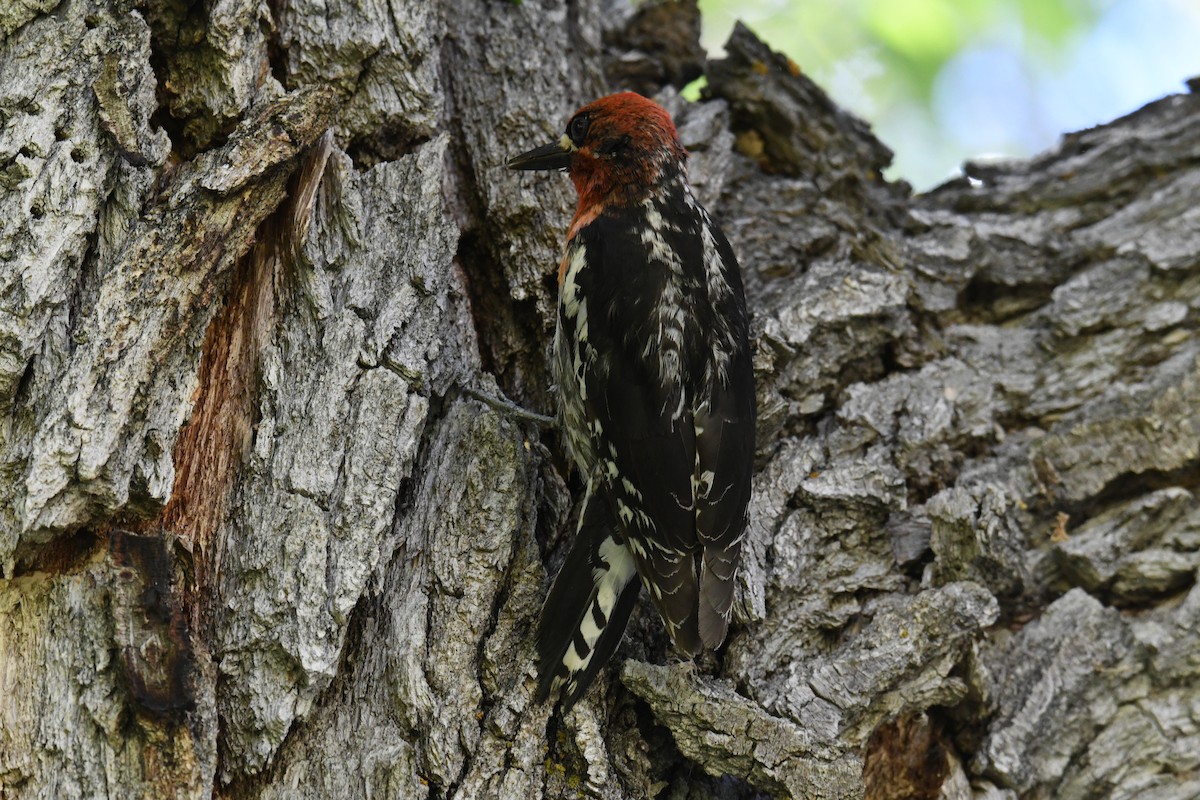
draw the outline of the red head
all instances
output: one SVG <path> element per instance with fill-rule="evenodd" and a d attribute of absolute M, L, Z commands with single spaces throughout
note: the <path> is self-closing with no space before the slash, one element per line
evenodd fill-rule
<path fill-rule="evenodd" d="M 593 215 L 609 205 L 624 205 L 639 201 L 655 189 L 663 179 L 682 172 L 687 153 L 679 143 L 674 124 L 669 114 L 656 103 L 631 91 L 600 98 L 580 109 L 572 116 L 560 141 L 514 157 L 507 163 L 510 169 L 566 169 L 578 190 L 579 202 L 576 218 Z"/>

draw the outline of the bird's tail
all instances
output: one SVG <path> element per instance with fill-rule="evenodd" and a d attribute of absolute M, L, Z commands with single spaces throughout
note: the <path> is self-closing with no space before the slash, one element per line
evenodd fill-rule
<path fill-rule="evenodd" d="M 558 689 L 564 711 L 568 710 L 582 695 L 611 656 L 622 638 L 640 587 L 633 558 L 620 536 L 607 504 L 602 498 L 594 496 L 589 487 L 572 548 L 543 606 L 537 637 L 539 680 L 537 699 L 542 702 Z"/>

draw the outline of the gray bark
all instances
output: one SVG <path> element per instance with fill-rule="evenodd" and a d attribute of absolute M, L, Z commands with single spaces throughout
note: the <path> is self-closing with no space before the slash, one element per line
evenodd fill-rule
<path fill-rule="evenodd" d="M 1189 798 L 1200 795 L 1200 482 L 1200 209 L 1200 99 L 1172 95 L 1029 161 L 983 165 L 921 197 L 880 177 L 891 153 L 790 64 L 740 29 L 707 72 L 711 97 L 691 106 L 666 84 L 696 74 L 695 13 L 685 2 L 633 10 L 618 2 L 286 3 L 67 0 L 4 6 L 0 27 L 0 797 L 670 797 Z M 504 173 L 503 158 L 554 136 L 573 107 L 623 84 L 654 92 L 677 116 L 698 193 L 725 228 L 742 262 L 754 318 L 761 422 L 751 528 L 730 643 L 696 665 L 675 664 L 653 609 L 640 608 L 612 667 L 571 714 L 533 703 L 532 631 L 548 581 L 565 553 L 579 480 L 567 474 L 556 435 L 475 399 L 469 389 L 552 410 L 544 353 L 553 327 L 554 269 L 573 198 L 564 177 Z"/>

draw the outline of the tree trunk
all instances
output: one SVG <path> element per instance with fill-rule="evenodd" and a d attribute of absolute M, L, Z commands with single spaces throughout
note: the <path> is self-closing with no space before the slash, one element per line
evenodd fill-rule
<path fill-rule="evenodd" d="M 565 797 L 1186 798 L 1200 796 L 1200 414 L 1200 101 L 1194 93 L 1168 97 L 1030 161 L 981 166 L 921 197 L 880 177 L 891 153 L 788 62 L 739 28 L 724 60 L 703 65 L 690 3 L 445 0 L 444 4 L 221 0 L 37 0 L 0 12 L 0 797 L 509 798 Z M 568 475 L 556 435 L 475 398 L 475 391 L 551 411 L 546 351 L 553 327 L 554 269 L 574 198 L 562 175 L 507 174 L 503 159 L 555 135 L 575 106 L 622 85 L 654 93 L 676 114 L 699 196 L 724 226 L 742 263 L 755 323 L 760 429 L 755 493 L 734 629 L 725 649 L 694 667 L 675 663 L 654 610 L 641 607 L 611 668 L 571 714 L 533 703 L 532 630 L 549 580 L 566 551 L 579 478 Z M 673 90 L 704 68 L 711 97 L 689 106 Z"/>

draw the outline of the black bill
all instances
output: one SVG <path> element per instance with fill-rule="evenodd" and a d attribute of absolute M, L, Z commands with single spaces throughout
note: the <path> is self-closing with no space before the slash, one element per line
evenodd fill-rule
<path fill-rule="evenodd" d="M 507 168 L 515 170 L 538 170 L 567 169 L 570 164 L 573 152 L 564 148 L 561 143 L 555 142 L 529 151 L 509 159 L 507 163 Z"/>

